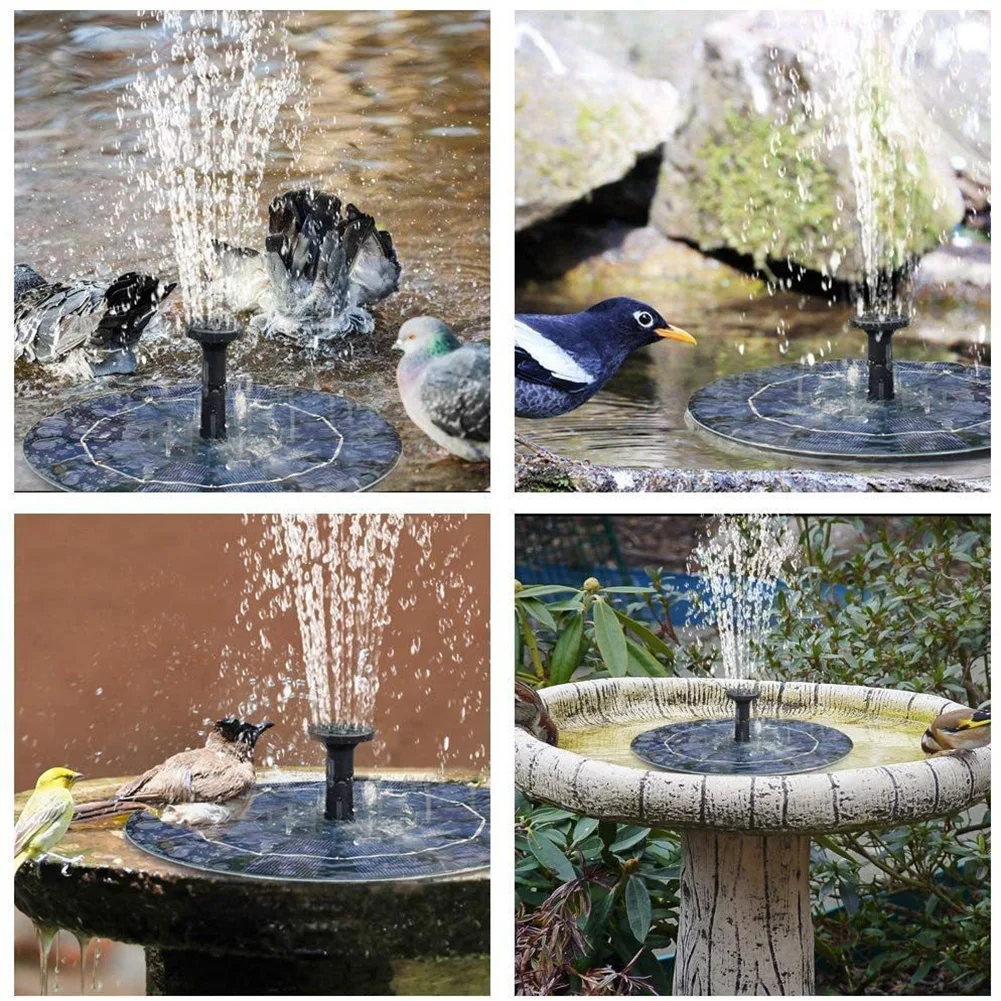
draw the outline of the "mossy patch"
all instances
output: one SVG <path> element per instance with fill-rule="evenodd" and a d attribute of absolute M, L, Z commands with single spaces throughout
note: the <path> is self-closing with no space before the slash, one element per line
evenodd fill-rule
<path fill-rule="evenodd" d="M 850 175 L 842 179 L 823 151 L 830 141 L 823 124 L 800 111 L 781 123 L 745 108 L 727 106 L 720 125 L 708 134 L 696 151 L 697 167 L 691 180 L 691 197 L 697 213 L 700 244 L 705 250 L 724 246 L 750 256 L 758 268 L 766 268 L 768 260 L 785 260 L 822 273 L 837 275 L 842 261 L 851 257 L 851 278 L 861 278 L 864 267 Z M 872 110 L 876 143 L 865 167 L 872 182 L 875 267 L 884 272 L 909 266 L 917 256 L 938 244 L 949 225 L 948 210 L 934 197 L 927 158 L 919 146 L 891 138 L 886 125 L 890 99 L 878 93 L 869 93 L 865 101 Z"/>
<path fill-rule="evenodd" d="M 764 268 L 768 259 L 815 260 L 824 242 L 829 241 L 835 223 L 837 178 L 832 168 L 812 155 L 812 145 L 818 138 L 818 130 L 802 117 L 795 126 L 775 124 L 770 117 L 727 107 L 720 128 L 705 138 L 696 155 L 700 166 L 692 184 L 692 195 L 704 236 L 700 243 L 706 248 L 725 246 L 751 256 L 757 266 Z"/>
<path fill-rule="evenodd" d="M 394 963 L 393 988 L 397 995 L 473 995 L 484 996 L 490 993 L 489 956 L 467 956 L 401 960 Z"/>

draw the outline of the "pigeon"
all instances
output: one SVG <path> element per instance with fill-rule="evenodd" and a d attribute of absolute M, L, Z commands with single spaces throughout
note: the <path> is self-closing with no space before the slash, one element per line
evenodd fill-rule
<path fill-rule="evenodd" d="M 942 714 L 935 719 L 926 730 L 921 741 L 922 750 L 928 754 L 933 754 L 955 750 L 975 748 L 988 745 L 991 739 L 990 734 L 991 713 L 989 709 L 974 710 L 965 708 Z"/>
<path fill-rule="evenodd" d="M 47 280 L 28 265 L 20 264 L 14 268 L 15 333 L 15 359 L 24 358 L 44 365 L 68 359 L 72 352 L 82 356 L 87 371 L 94 376 L 132 373 L 139 366 L 134 351 L 143 332 L 162 302 L 176 286 L 148 275 L 132 272 L 123 274 L 111 282 L 81 281 L 69 285 Z"/>
<path fill-rule="evenodd" d="M 462 344 L 443 321 L 434 317 L 423 316 L 407 320 L 401 327 L 394 347 L 403 352 L 397 371 L 397 382 L 404 407 L 411 420 L 433 440 L 454 455 L 471 462 L 488 461 L 490 456 L 490 370 L 489 347 L 483 344 Z"/>
<path fill-rule="evenodd" d="M 389 232 L 377 229 L 374 219 L 349 203 L 342 214 L 342 202 L 335 196 L 310 189 L 299 189 L 275 197 L 269 208 L 270 220 L 264 255 L 250 249 L 216 243 L 218 293 L 233 313 L 256 312 L 250 326 L 269 336 L 280 335 L 314 347 L 322 342 L 339 340 L 353 333 L 372 333 L 375 325 L 368 308 L 397 291 L 401 269 Z"/>
<path fill-rule="evenodd" d="M 515 411 L 517 416 L 531 418 L 550 418 L 572 411 L 594 396 L 613 376 L 630 353 L 661 338 L 696 344 L 690 334 L 670 324 L 653 308 L 635 299 L 617 297 L 600 302 L 583 312 L 566 315 L 517 314 L 515 320 Z"/>

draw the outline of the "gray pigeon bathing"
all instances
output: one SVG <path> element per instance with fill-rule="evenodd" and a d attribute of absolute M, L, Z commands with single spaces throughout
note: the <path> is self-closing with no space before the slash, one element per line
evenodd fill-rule
<path fill-rule="evenodd" d="M 177 285 L 131 271 L 109 282 L 83 281 L 66 284 L 46 280 L 30 266 L 19 263 L 14 270 L 15 357 L 47 365 L 79 356 L 91 375 L 128 374 L 136 370 L 137 362 L 134 352 L 143 332 L 163 301 Z"/>
<path fill-rule="evenodd" d="M 389 232 L 377 228 L 374 219 L 349 203 L 345 208 L 337 197 L 307 188 L 278 195 L 269 206 L 269 230 L 264 253 L 217 243 L 222 298 L 233 312 L 255 312 L 251 326 L 268 335 L 287 336 L 305 345 L 316 346 L 321 342 L 338 340 L 354 333 L 371 333 L 376 325 L 368 309 L 397 290 L 401 269 Z"/>

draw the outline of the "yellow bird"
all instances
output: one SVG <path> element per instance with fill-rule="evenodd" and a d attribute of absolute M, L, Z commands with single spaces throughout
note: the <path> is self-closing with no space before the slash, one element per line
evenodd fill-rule
<path fill-rule="evenodd" d="M 50 855 L 62 861 L 71 861 L 55 854 L 52 850 L 63 838 L 73 817 L 74 805 L 71 788 L 82 774 L 62 766 L 46 770 L 38 779 L 35 788 L 17 821 L 15 831 L 15 872 L 28 860 Z"/>
<path fill-rule="evenodd" d="M 991 742 L 990 729 L 991 717 L 989 708 L 976 710 L 965 708 L 945 713 L 937 717 L 926 730 L 922 738 L 921 746 L 927 755 L 961 749 L 970 749 L 985 746 Z"/>

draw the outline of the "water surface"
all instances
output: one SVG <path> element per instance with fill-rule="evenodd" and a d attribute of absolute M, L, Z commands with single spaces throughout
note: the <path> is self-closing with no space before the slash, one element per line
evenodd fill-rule
<path fill-rule="evenodd" d="M 866 336 L 848 326 L 849 308 L 814 297 L 785 292 L 775 293 L 714 261 L 679 264 L 671 257 L 666 266 L 614 252 L 561 279 L 525 283 L 517 291 L 518 312 L 567 313 L 582 310 L 603 299 L 622 294 L 654 305 L 669 321 L 694 334 L 697 346 L 663 342 L 635 351 L 601 393 L 574 412 L 549 420 L 517 420 L 517 432 L 565 456 L 604 465 L 656 468 L 755 470 L 803 469 L 858 472 L 873 475 L 938 473 L 964 478 L 989 476 L 990 457 L 907 462 L 828 461 L 737 447 L 688 426 L 685 417 L 689 395 L 718 378 L 769 366 L 866 357 Z M 991 317 L 983 304 L 941 297 L 922 303 L 910 327 L 894 336 L 895 358 L 928 361 L 968 361 L 951 348 L 956 342 L 985 340 Z"/>

